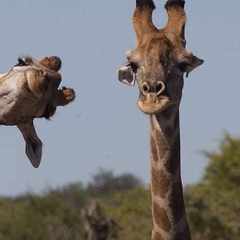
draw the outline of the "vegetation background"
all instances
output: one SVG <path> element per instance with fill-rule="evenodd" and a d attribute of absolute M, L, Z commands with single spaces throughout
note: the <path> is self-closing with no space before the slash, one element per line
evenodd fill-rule
<path fill-rule="evenodd" d="M 79 240 L 86 239 L 85 234 L 85 221 L 81 214 L 83 208 L 87 211 L 92 204 L 97 203 L 100 208 L 102 216 L 113 219 L 116 224 L 114 229 L 110 229 L 108 239 L 133 240 L 137 240 L 150 239 L 150 234 L 152 225 L 151 220 L 150 197 L 148 187 L 143 185 L 140 179 L 131 174 L 127 174 L 116 175 L 111 171 L 99 169 L 88 184 L 84 185 L 80 182 L 73 183 L 56 189 L 48 189 L 43 193 L 38 195 L 29 193 L 15 197 L 0 197 L 0 240 L 41 240 L 45 239 L 54 240 Z M 202 178 L 197 184 L 192 185 L 185 187 L 185 196 L 187 212 L 192 234 L 193 240 L 240 240 L 240 139 L 225 135 L 220 144 L 218 151 L 208 152 L 203 153 L 210 160 Z M 111 230 L 118 234 L 111 234 Z"/>

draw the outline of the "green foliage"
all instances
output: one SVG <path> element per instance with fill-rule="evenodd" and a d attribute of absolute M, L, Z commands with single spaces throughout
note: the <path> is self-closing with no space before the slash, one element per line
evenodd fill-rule
<path fill-rule="evenodd" d="M 124 174 L 115 176 L 112 171 L 108 171 L 100 169 L 93 177 L 91 182 L 85 187 L 80 183 L 76 183 L 57 189 L 50 189 L 40 196 L 29 194 L 24 195 L 13 198 L 0 198 L 0 240 L 40 240 L 44 239 L 55 240 L 84 240 L 85 226 L 84 220 L 80 213 L 82 209 L 88 210 L 92 203 L 97 202 L 101 209 L 101 212 L 105 217 L 113 220 L 115 229 L 111 229 L 110 232 L 117 232 L 118 238 L 111 236 L 107 240 L 135 240 L 150 239 L 150 234 L 152 225 L 149 190 L 144 187 L 139 179 L 131 174 Z M 186 208 L 191 230 L 192 240 L 240 240 L 240 139 L 231 137 L 226 135 L 219 146 L 219 150 L 214 152 L 205 152 L 205 156 L 209 158 L 209 163 L 200 182 L 194 185 L 186 187 L 184 195 L 185 197 Z"/>
<path fill-rule="evenodd" d="M 133 175 L 131 174 L 123 174 L 119 176 L 115 176 L 112 171 L 102 170 L 104 169 L 99 169 L 97 173 L 93 177 L 92 181 L 89 183 L 87 188 L 90 193 L 95 196 L 102 197 L 107 196 L 112 193 L 115 192 L 125 191 L 133 188 L 142 186 L 142 184 L 140 180 Z"/>
<path fill-rule="evenodd" d="M 205 154 L 209 159 L 209 163 L 206 169 L 202 180 L 197 184 L 186 188 L 185 193 L 186 204 L 188 216 L 193 237 L 193 240 L 203 239 L 210 240 L 240 240 L 240 139 L 231 137 L 226 134 L 220 145 L 218 152 L 206 152 Z"/>
<path fill-rule="evenodd" d="M 103 205 L 103 208 L 107 214 L 111 213 L 115 220 L 119 223 L 121 239 L 128 239 L 135 240 L 150 239 L 150 235 L 152 226 L 151 211 L 150 206 L 151 206 L 150 202 L 149 191 L 143 188 L 134 188 L 125 192 L 118 192 L 112 196 L 111 200 L 111 204 Z"/>
<path fill-rule="evenodd" d="M 52 240 L 84 240 L 85 228 L 84 229 L 85 222 L 81 215 L 81 209 L 88 209 L 91 204 L 96 201 L 100 204 L 102 211 L 106 217 L 111 217 L 117 223 L 115 227 L 119 234 L 121 240 L 129 239 L 133 240 L 142 239 L 149 239 L 149 234 L 151 227 L 151 222 L 149 196 L 148 191 L 142 186 L 141 181 L 131 174 L 124 174 L 116 176 L 110 171 L 100 170 L 86 187 L 79 183 L 72 184 L 58 189 L 50 189 L 40 196 L 31 194 L 27 194 L 13 198 L 0 198 L 0 240 L 41 240 L 45 239 Z M 108 240 L 117 240 L 114 236 Z"/>
<path fill-rule="evenodd" d="M 0 203 L 0 228 L 1 240 L 15 239 L 18 240 L 36 240 L 49 239 L 53 240 L 82 239 L 78 237 L 82 235 L 81 230 L 83 229 L 80 217 L 79 208 L 72 205 L 72 199 L 59 197 L 61 192 L 54 190 L 43 196 L 36 196 L 29 194 L 15 200 L 6 199 Z"/>
<path fill-rule="evenodd" d="M 210 162 L 206 169 L 206 171 L 203 179 L 209 184 L 213 185 L 218 188 L 227 189 L 231 190 L 238 189 L 240 185 L 240 139 L 236 138 L 232 138 L 227 134 L 220 145 L 219 153 L 214 152 L 206 153 L 206 155 L 210 160 Z"/>

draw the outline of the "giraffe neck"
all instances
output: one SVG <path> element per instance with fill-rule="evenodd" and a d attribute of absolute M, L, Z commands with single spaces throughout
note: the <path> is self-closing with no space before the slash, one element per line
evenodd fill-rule
<path fill-rule="evenodd" d="M 152 240 L 191 240 L 185 209 L 180 170 L 180 138 L 179 115 L 179 105 L 172 107 L 160 114 L 150 116 L 150 134 L 151 156 L 151 193 L 152 207 L 153 225 Z"/>

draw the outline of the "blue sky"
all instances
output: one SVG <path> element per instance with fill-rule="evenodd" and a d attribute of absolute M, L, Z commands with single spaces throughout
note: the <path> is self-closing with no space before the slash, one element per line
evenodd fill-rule
<path fill-rule="evenodd" d="M 0 195 L 15 195 L 29 191 L 39 193 L 48 187 L 58 187 L 77 181 L 85 183 L 90 180 L 99 167 L 113 171 L 117 174 L 130 171 L 148 184 L 150 167 L 149 154 L 149 120 L 138 108 L 136 103 L 138 94 L 137 88 L 126 87 L 118 82 L 117 77 L 118 68 L 125 63 L 125 51 L 134 48 L 134 35 L 131 19 L 135 4 L 135 0 L 106 0 L 102 1 L 90 0 L 53 1 L 9 0 L 1 2 L 0 28 L 1 34 L 0 43 L 0 72 L 6 72 L 15 64 L 18 56 L 29 55 L 39 59 L 47 55 L 57 55 L 62 59 L 63 65 L 61 70 L 63 86 L 73 87 L 77 95 L 76 101 L 64 108 L 58 108 L 56 115 L 49 121 L 42 119 L 35 120 L 35 126 L 38 134 L 44 144 L 42 162 L 39 169 L 34 169 L 25 155 L 23 138 L 17 128 L 0 126 L 0 141 L 1 145 L 0 162 Z M 240 0 L 222 1 L 212 0 L 186 1 L 186 10 L 188 18 L 186 29 L 187 47 L 206 62 L 192 73 L 185 81 L 180 113 L 181 117 L 182 175 L 184 184 L 193 184 L 201 178 L 207 159 L 202 155 L 201 150 L 216 150 L 225 131 L 238 137 L 240 132 L 240 103 L 239 99 L 240 79 L 239 75 L 240 63 L 240 27 Z M 166 1 L 155 1 L 157 8 L 153 16 L 156 27 L 164 27 L 167 18 L 163 6 Z"/>

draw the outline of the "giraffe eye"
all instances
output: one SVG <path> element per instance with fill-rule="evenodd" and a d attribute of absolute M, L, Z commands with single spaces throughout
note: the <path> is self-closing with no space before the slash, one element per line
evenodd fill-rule
<path fill-rule="evenodd" d="M 188 68 L 190 65 L 190 64 L 186 62 L 182 62 L 178 64 L 178 67 L 181 72 L 186 72 Z"/>

